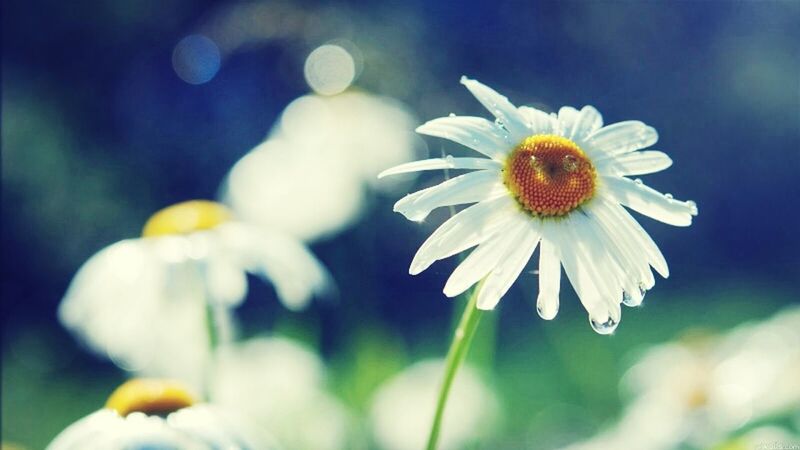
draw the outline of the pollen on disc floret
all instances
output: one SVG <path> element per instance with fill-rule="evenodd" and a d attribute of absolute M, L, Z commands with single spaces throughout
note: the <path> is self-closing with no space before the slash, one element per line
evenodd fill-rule
<path fill-rule="evenodd" d="M 564 216 L 593 197 L 596 186 L 596 171 L 590 160 L 579 146 L 569 139 L 554 135 L 534 135 L 523 140 L 508 156 L 503 171 L 504 183 L 521 206 L 533 215 L 541 217 L 551 217 Z"/>

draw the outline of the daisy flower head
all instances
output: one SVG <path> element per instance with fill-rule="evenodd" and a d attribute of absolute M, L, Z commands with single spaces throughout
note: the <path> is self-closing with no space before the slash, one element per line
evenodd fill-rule
<path fill-rule="evenodd" d="M 154 214 L 144 226 L 142 237 L 122 240 L 101 250 L 84 263 L 73 279 L 59 308 L 59 320 L 91 349 L 108 357 L 122 368 L 149 376 L 164 376 L 180 379 L 197 386 L 210 352 L 208 317 L 214 315 L 220 341 L 229 340 L 233 331 L 229 313 L 245 299 L 248 289 L 247 274 L 258 275 L 273 284 L 278 298 L 287 308 L 294 310 L 304 308 L 315 294 L 323 292 L 328 282 L 327 272 L 302 243 L 281 233 L 272 232 L 238 220 L 230 209 L 216 202 L 195 200 L 173 205 Z"/>
<path fill-rule="evenodd" d="M 621 319 L 621 304 L 637 306 L 655 282 L 651 267 L 664 277 L 669 275 L 667 264 L 657 245 L 624 207 L 674 226 L 688 226 L 698 211 L 694 202 L 677 200 L 629 177 L 665 170 L 673 162 L 663 151 L 643 150 L 658 141 L 657 130 L 639 121 L 626 121 L 604 126 L 600 113 L 592 105 L 577 109 L 565 106 L 552 115 L 528 106 L 516 107 L 505 97 L 485 85 L 462 76 L 461 82 L 496 119 L 452 115 L 429 121 L 416 129 L 421 134 L 448 139 L 481 153 L 484 157 L 442 158 L 412 162 L 387 169 L 380 176 L 439 169 L 463 169 L 471 171 L 404 197 L 393 208 L 412 221 L 422 221 L 434 208 L 474 203 L 445 222 L 423 243 L 411 263 L 410 274 L 419 274 L 435 262 L 477 246 L 445 282 L 444 293 L 449 297 L 457 296 L 482 279 L 476 307 L 487 311 L 494 308 L 525 267 L 539 246 L 539 291 L 536 308 L 543 319 L 553 319 L 558 312 L 561 266 L 589 314 L 591 326 L 600 334 L 612 333 Z"/>
<path fill-rule="evenodd" d="M 253 424 L 245 417 L 215 405 L 197 402 L 194 395 L 184 386 L 177 382 L 159 379 L 132 379 L 118 387 L 108 399 L 105 407 L 79 420 L 66 428 L 48 445 L 47 450 L 127 450 L 134 449 L 209 450 L 222 448 L 236 450 L 261 448 L 268 449 L 276 448 L 272 438 Z"/>

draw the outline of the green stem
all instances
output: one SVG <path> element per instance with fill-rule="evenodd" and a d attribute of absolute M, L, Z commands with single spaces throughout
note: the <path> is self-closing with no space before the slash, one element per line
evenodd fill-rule
<path fill-rule="evenodd" d="M 475 307 L 482 282 L 474 290 L 464 310 L 447 355 L 444 378 L 437 402 L 436 410 L 426 450 L 435 450 L 440 432 L 443 415 L 450 389 L 458 369 L 464 361 L 481 317 L 481 311 Z"/>

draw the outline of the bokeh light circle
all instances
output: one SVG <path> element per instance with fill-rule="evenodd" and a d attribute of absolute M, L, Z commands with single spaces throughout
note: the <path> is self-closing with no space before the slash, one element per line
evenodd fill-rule
<path fill-rule="evenodd" d="M 310 53 L 305 62 L 304 73 L 306 80 L 311 88 L 316 92 L 323 95 L 332 95 L 342 92 L 354 81 L 356 72 L 354 59 L 350 53 L 341 46 L 327 44 L 319 47 Z"/>
<path fill-rule="evenodd" d="M 185 37 L 175 46 L 172 57 L 172 61 L 173 67 L 177 75 L 183 80 L 188 83 L 196 85 L 203 84 L 214 78 L 220 68 L 221 60 L 221 55 L 218 46 L 210 39 L 205 36 L 196 34 Z"/>

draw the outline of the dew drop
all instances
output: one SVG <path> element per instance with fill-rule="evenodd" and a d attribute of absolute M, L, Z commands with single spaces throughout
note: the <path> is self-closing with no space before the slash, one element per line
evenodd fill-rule
<path fill-rule="evenodd" d="M 673 195 L 669 193 L 667 193 L 664 195 L 666 199 L 671 200 L 673 199 Z"/>
<path fill-rule="evenodd" d="M 688 207 L 690 208 L 690 213 L 693 215 L 697 215 L 698 213 L 697 205 L 694 201 L 690 200 L 689 200 L 685 202 Z"/>
<path fill-rule="evenodd" d="M 454 157 L 451 155 L 447 155 L 445 158 L 446 164 L 450 167 L 452 168 L 455 164 Z"/>
<path fill-rule="evenodd" d="M 590 317 L 590 323 L 593 329 L 598 333 L 603 335 L 607 335 L 613 333 L 617 327 L 619 322 L 609 317 L 604 322 L 597 321 Z"/>
<path fill-rule="evenodd" d="M 631 307 L 636 306 L 636 304 L 632 297 L 628 292 L 624 291 L 623 290 L 622 299 L 622 303 L 627 306 Z"/>
<path fill-rule="evenodd" d="M 449 113 L 448 117 L 456 117 L 456 114 L 451 112 L 452 113 Z"/>
<path fill-rule="evenodd" d="M 540 317 L 545 320 L 550 320 L 554 319 L 558 312 L 558 308 L 557 306 L 551 310 L 544 308 L 542 302 L 537 302 L 537 307 L 536 305 L 537 312 Z"/>
<path fill-rule="evenodd" d="M 634 179 L 635 184 L 640 185 L 644 184 L 643 183 L 643 181 L 639 178 L 635 178 L 637 179 Z"/>

